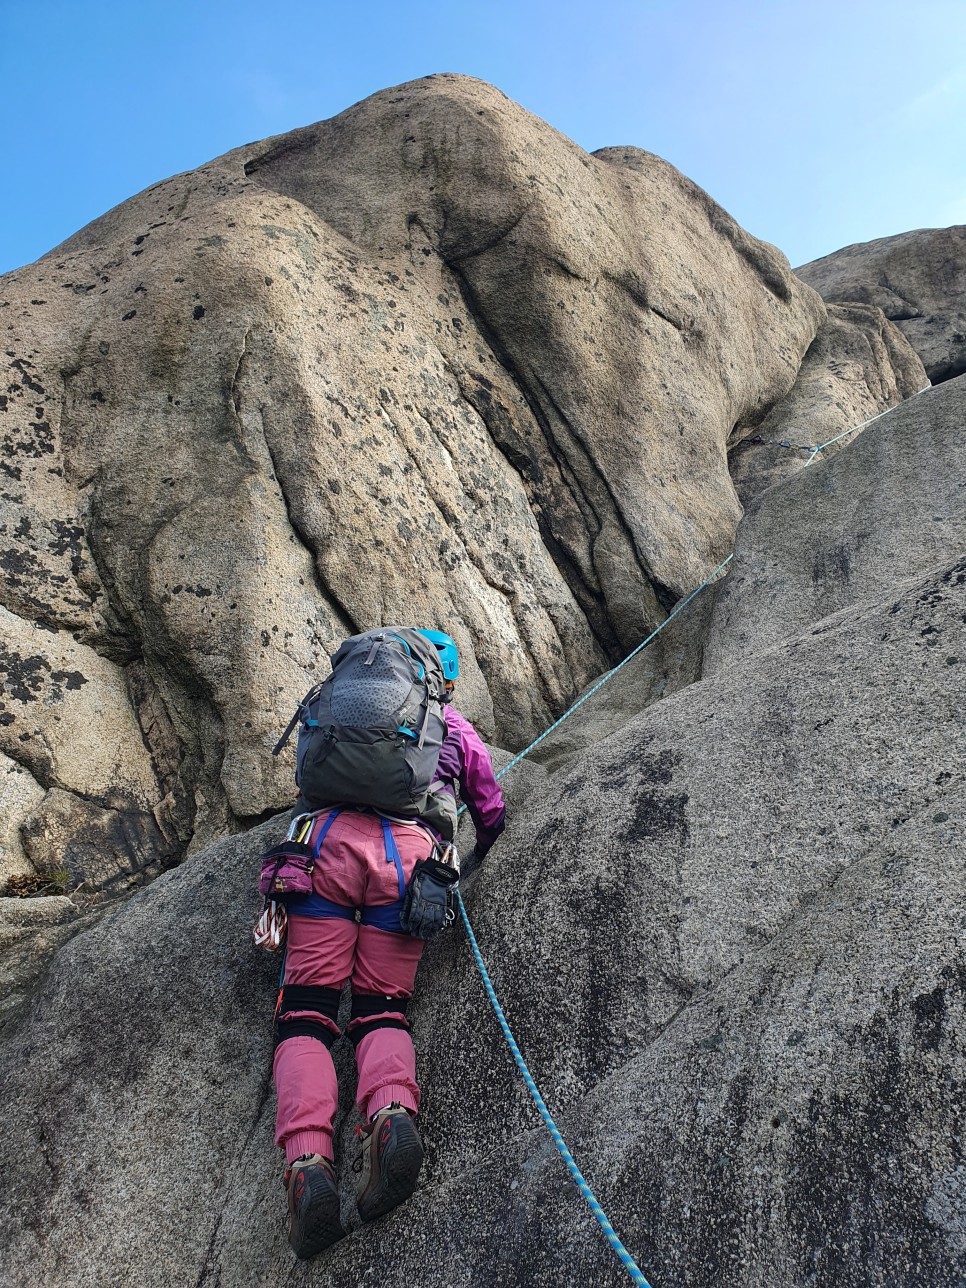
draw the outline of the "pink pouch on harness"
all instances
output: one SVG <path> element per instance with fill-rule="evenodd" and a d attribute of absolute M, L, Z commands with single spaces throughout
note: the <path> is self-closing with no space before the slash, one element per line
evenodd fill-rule
<path fill-rule="evenodd" d="M 312 876 L 316 861 L 314 846 L 290 840 L 286 840 L 265 853 L 262 858 L 259 892 L 268 899 L 283 900 L 312 893 Z"/>

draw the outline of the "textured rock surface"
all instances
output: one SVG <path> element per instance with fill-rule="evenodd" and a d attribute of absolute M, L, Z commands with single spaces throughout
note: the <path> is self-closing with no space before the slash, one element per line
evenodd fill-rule
<path fill-rule="evenodd" d="M 851 435 L 829 442 L 922 390 L 929 383 L 922 362 L 909 342 L 878 308 L 857 304 L 833 305 L 805 357 L 793 389 L 771 409 L 754 433 L 743 439 L 728 453 L 732 479 L 742 504 L 747 506 L 762 490 L 806 467 L 815 446 L 830 442 L 823 453 L 827 458 L 840 452 L 851 439 Z"/>
<path fill-rule="evenodd" d="M 508 832 L 468 893 L 471 915 L 512 1025 L 564 1134 L 621 1235 L 653 1281 L 691 1288 L 799 1288 L 819 1282 L 842 1288 L 956 1288 L 966 1275 L 962 1085 L 966 1072 L 963 830 L 966 787 L 961 667 L 966 666 L 966 558 L 951 519 L 925 553 L 920 528 L 895 516 L 892 544 L 868 542 L 868 567 L 852 599 L 804 600 L 804 623 L 783 612 L 781 634 L 751 633 L 728 667 L 656 704 L 553 776 L 518 780 Z M 503 1050 L 459 932 L 436 946 L 425 964 L 414 1020 L 426 1097 L 422 1121 L 429 1148 L 422 1188 L 404 1208 L 308 1265 L 296 1265 L 285 1246 L 267 1080 L 274 963 L 256 956 L 248 938 L 258 853 L 279 825 L 216 844 L 136 894 L 59 953 L 31 1016 L 0 1051 L 10 1121 L 0 1146 L 6 1276 L 21 1288 L 53 1282 L 246 1285 L 262 1282 L 357 1284 L 376 1271 L 386 1285 L 624 1284 L 626 1275 L 594 1227 Z M 960 386 L 946 384 L 887 416 L 836 459 L 771 490 L 745 521 L 736 564 L 754 558 L 754 531 L 783 496 L 788 531 L 806 533 L 821 578 L 836 577 L 820 552 L 867 518 L 852 488 L 832 485 L 864 460 L 868 489 L 916 514 L 936 501 L 936 477 L 923 460 L 953 461 L 961 441 Z M 779 604 L 788 573 L 782 565 L 761 570 L 758 600 Z"/>
<path fill-rule="evenodd" d="M 774 249 L 751 239 L 701 191 L 659 158 L 627 148 L 590 156 L 483 82 L 443 75 L 384 92 L 330 121 L 237 151 L 139 194 L 0 286 L 0 323 L 9 385 L 0 402 L 1 526 L 12 547 L 0 562 L 2 601 L 22 632 L 53 631 L 37 665 L 59 669 L 54 643 L 67 636 L 111 666 L 117 704 L 103 719 L 124 728 L 123 775 L 89 803 L 137 824 L 126 866 L 135 869 L 280 807 L 290 798 L 292 761 L 267 755 L 294 702 L 325 669 L 323 654 L 353 628 L 413 619 L 450 628 L 462 650 L 462 703 L 487 733 L 519 746 L 628 643 L 636 642 L 729 549 L 739 514 L 725 451 L 734 425 L 754 425 L 787 390 L 826 310 Z M 30 741 L 12 732 L 5 752 L 31 768 L 60 735 L 52 700 L 24 712 Z M 78 821 L 93 837 L 114 823 L 79 806 Z M 37 779 L 44 788 L 80 792 L 49 772 Z"/>
<path fill-rule="evenodd" d="M 0 754 L 0 885 L 5 884 L 10 877 L 31 873 L 33 869 L 23 845 L 20 829 L 26 818 L 44 798 L 44 791 L 28 771 L 13 760 Z"/>
<path fill-rule="evenodd" d="M 75 900 L 63 895 L 49 895 L 35 898 L 0 898 L 0 1035 L 6 1034 L 35 999 L 34 989 L 53 952 L 72 937 L 85 923 L 82 911 Z"/>
<path fill-rule="evenodd" d="M 864 600 L 888 596 L 898 577 L 916 574 L 966 553 L 966 377 L 927 391 L 877 420 L 832 461 L 814 464 L 775 492 L 764 493 L 740 530 L 733 569 L 718 599 L 704 654 L 704 676 L 722 671 L 740 658 L 766 650 L 813 622 Z"/>
<path fill-rule="evenodd" d="M 922 360 L 933 384 L 966 373 L 966 225 L 939 229 L 922 229 L 851 246 L 796 269 L 797 275 L 820 292 L 827 301 L 855 301 L 877 306 L 904 331 Z"/>

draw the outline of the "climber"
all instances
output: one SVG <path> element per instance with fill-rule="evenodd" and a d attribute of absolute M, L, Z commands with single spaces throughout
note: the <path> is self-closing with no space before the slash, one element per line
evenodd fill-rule
<path fill-rule="evenodd" d="M 357 1105 L 362 1119 L 357 1211 L 365 1223 L 383 1215 L 412 1195 L 424 1152 L 414 1121 L 421 1095 L 415 1078 L 415 1055 L 406 1015 L 424 942 L 401 929 L 401 894 L 417 863 L 433 854 L 438 838 L 422 819 L 389 818 L 357 804 L 330 810 L 305 797 L 305 781 L 297 810 L 319 810 L 309 827 L 316 844 L 321 836 L 310 896 L 288 903 L 287 945 L 276 1017 L 276 1044 L 273 1068 L 278 1098 L 275 1142 L 285 1150 L 290 1244 L 300 1258 L 312 1257 L 344 1235 L 334 1163 L 333 1123 L 338 1101 L 337 1079 L 330 1049 L 340 1034 L 337 1018 L 343 986 L 349 981 L 353 1000 L 346 1035 L 354 1046 L 358 1074 Z M 458 655 L 453 639 L 439 631 L 420 631 L 437 651 L 442 674 L 440 706 L 445 724 L 434 779 L 454 800 L 457 786 L 476 829 L 476 847 L 464 865 L 464 874 L 479 864 L 504 828 L 505 805 L 486 749 L 471 723 L 450 705 L 458 674 Z M 405 628 L 391 639 L 416 634 Z"/>

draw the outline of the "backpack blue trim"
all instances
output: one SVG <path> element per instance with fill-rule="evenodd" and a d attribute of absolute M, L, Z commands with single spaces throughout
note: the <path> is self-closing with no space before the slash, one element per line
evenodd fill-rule
<path fill-rule="evenodd" d="M 388 639 L 396 640 L 402 644 L 407 654 L 418 669 L 417 679 L 421 681 L 425 678 L 426 671 L 424 666 L 419 660 L 413 656 L 412 649 L 403 637 L 390 632 L 387 636 Z"/>

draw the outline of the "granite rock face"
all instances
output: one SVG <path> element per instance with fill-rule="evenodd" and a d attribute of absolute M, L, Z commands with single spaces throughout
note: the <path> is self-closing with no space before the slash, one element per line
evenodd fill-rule
<path fill-rule="evenodd" d="M 736 426 L 753 426 L 790 388 L 826 309 L 777 251 L 749 237 L 709 197 L 661 159 L 630 148 L 588 154 L 489 86 L 462 76 L 435 76 L 378 94 L 332 120 L 241 149 L 142 192 L 0 284 L 0 318 L 9 385 L 0 403 L 0 526 L 11 548 L 0 564 L 3 640 L 14 653 L 27 635 L 37 674 L 59 673 L 65 648 L 82 685 L 63 713 L 92 707 L 118 756 L 116 776 L 90 792 L 58 771 L 65 732 L 51 685 L 8 707 L 2 749 L 49 791 L 74 792 L 89 852 L 126 830 L 131 840 L 114 865 L 83 868 L 92 884 L 166 865 L 189 848 L 284 806 L 292 792 L 292 752 L 275 761 L 268 753 L 297 699 L 328 669 L 324 655 L 351 631 L 400 620 L 446 627 L 462 651 L 461 703 L 487 734 L 518 747 L 715 565 L 731 545 L 740 510 L 728 472 L 727 445 Z M 66 852 L 61 798 L 41 806 L 40 832 L 58 862 L 81 862 Z"/>
<path fill-rule="evenodd" d="M 795 270 L 798 276 L 817 290 L 827 302 L 858 302 L 878 307 L 904 332 L 923 362 L 931 382 L 938 383 L 966 373 L 966 225 L 937 229 L 922 229 L 849 246 Z"/>
<path fill-rule="evenodd" d="M 926 391 L 875 421 L 840 455 L 824 464 L 816 463 L 775 491 L 766 491 L 752 507 L 738 537 L 733 571 L 720 592 L 704 648 L 703 675 L 721 673 L 741 658 L 767 650 L 810 624 L 861 602 L 887 597 L 898 578 L 922 573 L 966 551 L 966 437 L 962 429 L 966 415 L 966 376 Z"/>
<path fill-rule="evenodd" d="M 707 629 L 719 652 L 704 678 L 654 704 L 547 776 L 538 766 L 513 779 L 509 830 L 465 893 L 470 915 L 512 1027 L 563 1133 L 610 1218 L 651 1281 L 691 1288 L 806 1288 L 957 1288 L 966 1275 L 963 1083 L 966 1073 L 963 829 L 966 771 L 962 671 L 966 663 L 966 546 L 953 487 L 962 474 L 961 382 L 952 382 L 890 412 L 838 456 L 770 489 L 743 520 L 732 578 Z M 285 1243 L 268 1074 L 276 962 L 258 956 L 249 941 L 258 853 L 279 833 L 279 821 L 218 843 L 140 891 L 59 952 L 31 1012 L 0 1049 L 9 1123 L 1 1142 L 3 1273 L 20 1288 L 56 1283 L 244 1286 L 261 1282 L 357 1284 L 376 1272 L 385 1285 L 622 1284 L 627 1281 L 538 1122 L 496 1030 L 460 929 L 429 950 L 412 1019 L 421 1062 L 427 1159 L 420 1189 L 408 1204 L 306 1265 L 294 1263 Z M 848 586 L 827 552 L 866 531 Z M 352 1111 L 341 1122 L 346 1220 L 351 1219 Z M 757 553 L 766 536 L 778 551 L 771 562 Z M 923 537 L 923 514 L 940 515 Z M 591 702 L 573 721 L 594 720 Z"/>
<path fill-rule="evenodd" d="M 830 304 L 826 320 L 806 354 L 793 389 L 773 406 L 754 433 L 744 438 L 728 453 L 732 478 L 741 503 L 747 507 L 760 492 L 804 468 L 815 455 L 814 447 L 826 444 L 821 453 L 827 459 L 842 450 L 854 437 L 846 431 L 860 428 L 877 415 L 922 391 L 929 383 L 922 362 L 908 340 L 879 308 L 857 304 Z"/>

